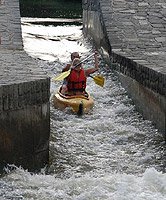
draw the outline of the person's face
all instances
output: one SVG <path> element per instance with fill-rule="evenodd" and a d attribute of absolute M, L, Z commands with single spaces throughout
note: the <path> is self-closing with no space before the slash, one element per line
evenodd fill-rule
<path fill-rule="evenodd" d="M 77 53 L 75 53 L 71 55 L 71 59 L 72 61 L 76 58 L 80 58 L 79 54 Z"/>

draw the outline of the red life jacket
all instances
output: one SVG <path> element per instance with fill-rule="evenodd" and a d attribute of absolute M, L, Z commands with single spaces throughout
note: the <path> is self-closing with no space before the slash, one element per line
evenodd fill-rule
<path fill-rule="evenodd" d="M 73 69 L 72 71 L 71 69 L 71 72 L 68 78 L 67 79 L 68 84 L 67 82 L 68 91 L 81 91 L 81 92 L 85 91 L 86 85 L 86 78 L 85 73 L 83 69 L 80 70 L 78 74 L 77 71 Z"/>

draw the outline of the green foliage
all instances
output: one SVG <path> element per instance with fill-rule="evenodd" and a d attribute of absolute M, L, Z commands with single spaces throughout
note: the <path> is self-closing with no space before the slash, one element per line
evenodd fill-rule
<path fill-rule="evenodd" d="M 20 4 L 21 14 L 22 17 L 49 17 L 56 18 L 60 17 L 65 18 L 78 18 L 82 17 L 82 0 L 20 0 Z"/>

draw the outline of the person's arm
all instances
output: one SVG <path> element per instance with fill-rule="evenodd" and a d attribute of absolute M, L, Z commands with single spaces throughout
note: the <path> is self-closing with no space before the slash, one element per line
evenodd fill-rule
<path fill-rule="evenodd" d="M 70 69 L 71 65 L 72 64 L 67 64 L 62 70 L 62 72 L 68 71 Z"/>
<path fill-rule="evenodd" d="M 97 71 L 98 71 L 99 67 L 98 62 L 98 56 L 97 58 L 98 53 L 96 51 L 94 56 L 95 60 L 95 66 L 96 67 L 85 70 L 85 75 L 88 76 L 93 73 Z"/>

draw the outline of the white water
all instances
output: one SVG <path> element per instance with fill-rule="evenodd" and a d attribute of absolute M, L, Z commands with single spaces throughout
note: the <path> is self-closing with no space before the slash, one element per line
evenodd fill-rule
<path fill-rule="evenodd" d="M 141 116 L 136 112 L 134 106 L 124 90 L 119 83 L 116 78 L 108 68 L 100 71 L 106 79 L 105 87 L 101 88 L 94 83 L 92 79 L 88 79 L 88 90 L 95 99 L 95 106 L 92 112 L 82 117 L 75 116 L 68 111 L 64 112 L 56 110 L 51 106 L 51 125 L 50 148 L 50 166 L 47 170 L 42 169 L 40 174 L 32 174 L 20 168 L 13 171 L 8 171 L 7 174 L 0 179 L 0 199 L 11 199 L 18 200 L 22 199 L 53 200 L 125 200 L 166 200 L 166 184 L 165 163 L 164 158 L 165 148 L 162 136 L 154 128 L 149 121 L 143 120 Z M 83 39 L 80 27 L 73 26 L 65 27 L 47 27 L 31 25 L 23 25 L 23 32 L 25 49 L 29 54 L 35 58 L 40 58 L 39 63 L 42 68 L 52 77 L 58 75 L 61 71 L 63 64 L 69 61 L 70 52 L 75 51 L 79 51 L 83 57 L 89 54 L 92 48 L 90 44 Z M 61 82 L 51 83 L 51 94 L 60 87 Z M 36 38 L 34 34 L 42 36 L 42 38 Z M 105 66 L 101 59 L 101 66 Z M 60 37 L 63 41 L 57 41 Z M 92 59 L 89 64 L 93 63 Z"/>
<path fill-rule="evenodd" d="M 73 177 L 66 179 L 60 179 L 53 175 L 32 175 L 24 170 L 18 169 L 13 173 L 10 174 L 0 182 L 1 186 L 1 194 L 5 193 L 4 199 L 12 199 L 12 197 L 16 199 L 29 199 L 58 200 L 62 199 L 69 200 L 88 200 L 92 199 L 101 200 L 159 200 L 166 200 L 166 175 L 159 172 L 152 168 L 145 171 L 141 176 L 137 176 L 118 173 L 110 173 L 106 174 L 102 177 L 98 177 L 86 175 L 77 178 Z"/>

